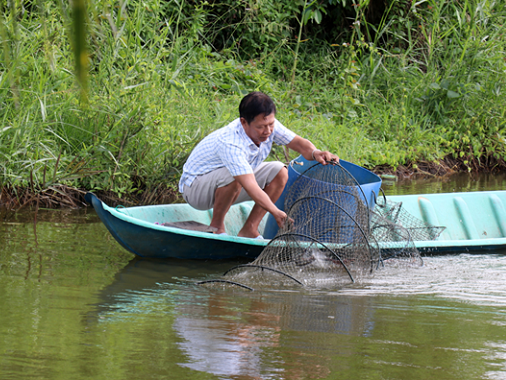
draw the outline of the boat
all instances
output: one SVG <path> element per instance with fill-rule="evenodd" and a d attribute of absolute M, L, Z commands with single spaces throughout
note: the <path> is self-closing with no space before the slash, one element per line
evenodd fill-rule
<path fill-rule="evenodd" d="M 402 206 L 406 212 L 423 221 L 428 225 L 445 227 L 438 239 L 429 241 L 413 241 L 421 253 L 464 253 L 506 250 L 506 190 L 495 191 L 441 193 L 414 195 L 399 195 L 387 197 L 392 202 L 402 202 Z"/>
<path fill-rule="evenodd" d="M 254 258 L 258 256 L 267 244 L 268 240 L 244 238 L 236 236 L 253 207 L 253 201 L 240 203 L 232 206 L 227 215 L 225 223 L 227 235 L 220 235 L 207 232 L 168 226 L 163 224 L 191 221 L 209 225 L 212 218 L 212 210 L 205 211 L 197 210 L 186 204 L 173 204 L 127 207 L 110 207 L 104 203 L 92 193 L 86 193 L 85 200 L 92 205 L 100 219 L 118 243 L 137 256 L 147 258 L 168 258 L 209 260 L 228 259 L 238 257 Z M 262 232 L 266 219 L 265 217 L 260 226 L 260 232 Z"/>
<path fill-rule="evenodd" d="M 254 259 L 259 255 L 271 239 L 252 239 L 237 236 L 255 203 L 251 201 L 233 205 L 227 214 L 225 221 L 226 235 L 219 235 L 208 232 L 182 228 L 185 222 L 192 221 L 198 226 L 209 226 L 214 210 L 199 211 L 186 204 L 173 204 L 127 207 L 109 207 L 92 193 L 87 193 L 85 197 L 86 202 L 92 205 L 100 219 L 119 244 L 137 256 L 148 258 L 170 258 L 211 260 L 241 257 Z M 364 200 L 369 203 L 378 195 L 382 179 L 375 174 L 357 165 L 341 160 L 341 165 L 355 177 L 363 190 Z M 276 204 L 280 209 L 287 189 L 301 173 L 315 163 L 306 160 L 299 156 L 288 165 L 289 177 L 285 190 Z M 275 236 L 277 226 L 268 213 L 263 219 L 259 227 L 260 234 L 265 237 Z"/>
<path fill-rule="evenodd" d="M 227 235 L 214 234 L 198 226 L 208 226 L 212 218 L 212 209 L 205 211 L 197 210 L 186 204 L 173 204 L 127 207 L 109 207 L 92 193 L 86 193 L 85 200 L 92 205 L 99 217 L 111 234 L 123 247 L 137 256 L 147 258 L 167 258 L 213 260 L 241 257 L 254 259 L 260 254 L 275 234 L 277 226 L 273 225 L 272 217 L 267 214 L 260 225 L 259 232 L 267 239 L 253 239 L 236 236 L 255 204 L 251 201 L 233 205 L 227 214 L 225 222 Z M 401 203 L 406 212 L 430 226 L 445 227 L 436 240 L 413 241 L 415 245 L 421 253 L 458 253 L 495 250 L 506 248 L 506 191 L 485 191 L 483 192 L 448 193 L 388 196 L 388 202 Z M 380 194 L 381 178 L 359 166 L 341 160 L 341 164 L 358 178 L 357 182 L 363 190 L 363 197 L 371 209 L 375 207 L 376 199 Z M 289 164 L 289 178 L 286 189 L 309 165 L 313 164 L 300 157 Z M 277 204 L 279 208 L 283 198 L 283 194 Z M 187 227 L 186 222 L 192 222 L 193 226 Z"/>

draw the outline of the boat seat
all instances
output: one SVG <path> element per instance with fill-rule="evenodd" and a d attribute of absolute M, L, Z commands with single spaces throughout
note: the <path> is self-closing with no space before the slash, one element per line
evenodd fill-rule
<path fill-rule="evenodd" d="M 205 224 L 195 221 L 181 221 L 179 222 L 172 222 L 160 223 L 160 225 L 167 227 L 181 228 L 182 229 L 196 231 L 213 233 L 213 232 L 217 231 L 217 228 L 209 226 Z"/>

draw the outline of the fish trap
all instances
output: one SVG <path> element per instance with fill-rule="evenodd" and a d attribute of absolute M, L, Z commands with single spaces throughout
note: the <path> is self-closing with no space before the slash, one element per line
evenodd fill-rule
<path fill-rule="evenodd" d="M 383 205 L 369 205 L 361 187 L 350 173 L 336 162 L 325 166 L 320 164 L 312 166 L 299 176 L 289 188 L 285 197 L 284 209 L 290 219 L 252 263 L 236 266 L 227 271 L 221 279 L 199 282 L 210 284 L 224 283 L 237 285 L 246 288 L 300 285 L 311 287 L 333 287 L 355 282 L 357 278 L 370 273 L 390 260 L 401 260 L 411 264 L 422 265 L 423 261 L 413 242 L 417 239 L 428 236 L 434 239 L 440 235 L 441 227 L 428 226 L 405 211 L 401 205 L 385 201 Z"/>
<path fill-rule="evenodd" d="M 380 219 L 386 220 L 408 231 L 413 241 L 428 241 L 435 240 L 439 237 L 446 227 L 442 226 L 433 226 L 417 218 L 411 214 L 402 206 L 402 202 L 393 202 L 386 199 L 386 197 L 382 197 L 375 208 L 374 212 L 377 216 L 378 224 Z"/>

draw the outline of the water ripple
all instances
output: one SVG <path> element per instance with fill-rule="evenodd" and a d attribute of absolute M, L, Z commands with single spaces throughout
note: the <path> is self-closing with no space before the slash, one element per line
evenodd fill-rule
<path fill-rule="evenodd" d="M 453 256 L 424 257 L 424 267 L 414 267 L 397 266 L 388 264 L 382 269 L 375 272 L 373 276 L 362 278 L 358 284 L 342 289 L 343 293 L 356 296 L 365 295 L 429 295 L 483 305 L 506 308 L 506 283 L 503 278 L 506 271 L 506 256 L 500 255 L 482 255 L 461 254 Z"/>

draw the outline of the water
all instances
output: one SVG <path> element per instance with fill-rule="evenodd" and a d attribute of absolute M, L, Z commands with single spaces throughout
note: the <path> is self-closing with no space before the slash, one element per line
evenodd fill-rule
<path fill-rule="evenodd" d="M 406 179 L 392 180 L 385 177 L 382 182 L 382 187 L 387 195 L 440 193 L 463 192 L 483 191 L 494 190 L 502 190 L 506 189 L 506 173 L 490 173 L 472 174 L 460 173 L 440 178 L 430 177 L 420 177 L 412 179 Z"/>
<path fill-rule="evenodd" d="M 202 262 L 179 260 L 151 261 L 135 259 L 115 242 L 92 210 L 64 211 L 38 211 L 36 225 L 33 212 L 25 211 L 16 214 L 0 210 L 0 379 L 342 379 L 506 379 L 506 257 L 505 253 L 424 257 L 425 266 L 416 268 L 388 267 L 361 281 L 341 288 L 310 291 L 297 288 L 286 290 L 273 289 L 253 292 L 237 288 L 211 288 L 194 285 L 196 281 L 216 277 L 239 262 Z M 496 176 L 473 178 L 464 176 L 457 180 L 396 182 L 385 186 L 387 194 L 489 190 L 504 188 L 505 178 Z"/>

